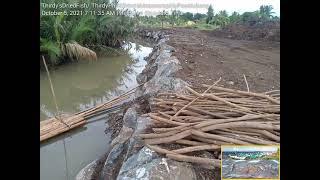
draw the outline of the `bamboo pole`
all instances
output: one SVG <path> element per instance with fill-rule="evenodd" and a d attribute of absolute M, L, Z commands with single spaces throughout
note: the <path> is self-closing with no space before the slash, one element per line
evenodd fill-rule
<path fill-rule="evenodd" d="M 179 110 L 174 116 L 178 116 L 181 112 L 182 111 L 189 106 L 194 102 L 200 98 L 198 97 L 197 97 L 194 99 L 189 103 Z M 220 82 L 221 78 L 221 76 L 212 86 L 208 87 L 208 89 L 204 91 L 204 93 L 208 92 L 211 88 L 219 82 Z"/>
<path fill-rule="evenodd" d="M 183 154 L 196 151 L 207 150 L 220 150 L 220 146 L 214 145 L 214 144 L 212 145 L 202 145 L 189 147 L 173 150 L 171 151 L 173 152 L 181 154 Z"/>
<path fill-rule="evenodd" d="M 217 129 L 235 128 L 252 128 L 256 129 L 273 130 L 280 130 L 280 126 L 278 125 L 266 124 L 259 122 L 229 122 L 231 123 L 217 124 L 200 128 L 200 130 L 205 132 Z"/>
<path fill-rule="evenodd" d="M 156 102 L 154 105 L 155 109 L 147 116 L 158 117 L 162 118 L 156 126 L 152 126 L 153 133 L 142 135 L 144 142 L 148 145 L 156 144 L 161 145 L 174 143 L 177 144 L 187 145 L 187 147 L 177 149 L 167 150 L 157 146 L 155 151 L 164 154 L 173 159 L 189 162 L 200 162 L 205 163 L 197 157 L 193 157 L 193 152 L 208 150 L 218 152 L 221 146 L 226 144 L 247 145 L 255 144 L 266 145 L 278 145 L 280 141 L 280 103 L 279 98 L 275 98 L 271 95 L 250 92 L 248 83 L 244 74 L 248 92 L 212 86 L 212 89 L 219 91 L 211 93 L 206 92 L 201 94 L 189 87 L 186 88 L 191 94 L 179 94 L 175 93 L 167 94 L 163 94 L 155 98 Z M 180 154 L 191 154 L 185 156 Z"/>
<path fill-rule="evenodd" d="M 270 101 L 276 104 L 280 104 L 280 102 L 276 100 L 265 94 L 261 94 L 257 93 L 248 92 L 237 90 L 230 89 L 221 87 L 214 86 L 216 87 L 212 87 L 212 89 L 224 91 L 233 93 L 242 94 L 240 95 L 254 96 L 268 99 Z M 208 87 L 208 85 L 204 85 L 204 87 Z"/>
<path fill-rule="evenodd" d="M 78 123 L 74 124 L 69 127 L 71 128 L 63 128 L 57 129 L 48 133 L 44 134 L 46 135 L 40 136 L 40 142 L 55 136 L 64 132 L 68 131 L 70 129 L 83 125 L 87 122 L 85 121 L 81 121 Z"/>
<path fill-rule="evenodd" d="M 146 139 L 145 138 L 145 143 L 148 144 L 158 144 L 174 142 L 174 141 L 179 140 L 191 135 L 191 130 L 185 130 L 185 131 L 178 133 L 172 136 L 162 138 Z"/>
<path fill-rule="evenodd" d="M 198 146 L 199 145 L 207 145 L 207 143 L 205 143 L 194 141 L 181 139 L 181 140 L 174 141 L 177 142 L 175 143 L 186 145 Z"/>
<path fill-rule="evenodd" d="M 226 137 L 218 135 L 211 134 L 202 132 L 197 130 L 192 130 L 191 132 L 193 135 L 201 137 L 206 138 L 217 140 L 229 142 L 237 144 L 246 145 L 251 143 L 249 143 L 244 141 L 238 140 L 231 138 Z"/>
<path fill-rule="evenodd" d="M 48 77 L 51 90 L 51 91 L 55 105 L 57 113 L 57 115 L 56 119 L 57 119 L 67 126 L 68 127 L 70 128 L 69 125 L 64 122 L 59 116 L 59 111 L 60 113 L 58 106 L 54 90 L 53 85 L 52 83 L 50 74 L 44 57 L 43 55 L 42 58 L 47 74 Z"/>

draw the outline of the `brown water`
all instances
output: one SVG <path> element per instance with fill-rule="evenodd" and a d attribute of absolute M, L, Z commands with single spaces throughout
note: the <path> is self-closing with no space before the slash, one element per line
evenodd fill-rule
<path fill-rule="evenodd" d="M 97 61 L 81 61 L 61 66 L 54 70 L 50 70 L 51 77 L 54 88 L 59 110 L 65 113 L 74 113 L 94 106 L 107 101 L 137 86 L 136 77 L 142 70 L 147 63 L 142 59 L 151 52 L 152 48 L 140 46 L 136 49 L 136 44 L 132 43 L 132 47 L 129 51 L 130 55 L 114 57 L 105 57 L 101 58 Z M 88 124 L 83 127 L 52 139 L 42 144 L 40 148 L 40 176 L 42 180 L 55 180 L 74 179 L 77 173 L 90 162 L 98 158 L 108 150 L 110 141 L 110 135 L 103 133 L 108 124 L 106 122 L 108 115 L 104 114 L 98 117 L 95 117 L 94 122 Z M 56 112 L 55 106 L 53 101 L 49 83 L 46 73 L 42 71 L 40 74 L 40 121 L 53 116 Z"/>

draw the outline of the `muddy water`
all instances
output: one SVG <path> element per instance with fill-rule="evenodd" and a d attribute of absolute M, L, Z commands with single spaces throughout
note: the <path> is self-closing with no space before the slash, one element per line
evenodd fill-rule
<path fill-rule="evenodd" d="M 61 66 L 50 72 L 59 108 L 63 113 L 71 113 L 83 110 L 109 100 L 137 86 L 136 75 L 140 73 L 144 67 L 146 62 L 142 59 L 151 52 L 152 48 L 140 46 L 133 43 L 129 51 L 129 55 L 114 57 L 109 57 L 99 58 L 99 60 L 94 62 L 84 61 Z M 74 179 L 77 173 L 90 162 L 100 157 L 108 150 L 110 141 L 110 135 L 103 132 L 109 124 L 106 123 L 107 113 L 88 121 L 92 122 L 82 127 L 41 144 L 40 151 L 40 176 L 42 180 L 55 180 Z M 56 111 L 51 95 L 49 82 L 45 72 L 40 72 L 40 121 L 53 116 Z"/>

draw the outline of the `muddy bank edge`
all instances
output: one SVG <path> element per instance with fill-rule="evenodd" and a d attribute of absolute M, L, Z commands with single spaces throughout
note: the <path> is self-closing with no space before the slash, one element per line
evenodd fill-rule
<path fill-rule="evenodd" d="M 133 104 L 125 113 L 122 120 L 123 124 L 118 136 L 113 139 L 110 151 L 103 158 L 95 160 L 80 171 L 75 179 L 80 180 L 99 179 L 103 180 L 110 179 L 114 180 L 129 179 L 179 179 L 192 180 L 213 178 L 213 170 L 203 170 L 199 171 L 199 167 L 196 167 L 189 163 L 175 161 L 167 158 L 162 157 L 150 149 L 144 146 L 142 139 L 137 135 L 148 131 L 151 124 L 151 119 L 143 115 L 146 109 L 152 108 L 150 98 L 161 92 L 185 92 L 185 88 L 188 84 L 179 78 L 175 77 L 176 72 L 182 68 L 178 59 L 171 54 L 175 51 L 175 48 L 167 44 L 169 37 L 161 31 L 143 30 L 137 30 L 137 34 L 143 38 L 152 39 L 155 43 L 153 50 L 146 59 L 147 64 L 142 72 L 136 77 L 138 84 L 143 84 L 135 93 L 135 99 L 143 99 L 144 105 L 138 102 Z"/>

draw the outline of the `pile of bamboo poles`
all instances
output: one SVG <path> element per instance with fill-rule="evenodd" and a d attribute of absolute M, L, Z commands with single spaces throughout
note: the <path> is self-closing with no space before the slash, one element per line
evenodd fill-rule
<path fill-rule="evenodd" d="M 41 142 L 48 139 L 68 131 L 77 127 L 79 127 L 87 123 L 87 119 L 98 113 L 111 108 L 115 106 L 117 104 L 123 101 L 128 99 L 135 91 L 134 90 L 139 87 L 139 86 L 135 88 L 134 88 L 119 96 L 109 101 L 89 109 L 74 114 L 70 116 L 66 117 L 61 116 L 48 119 L 49 120 L 40 121 L 40 142 Z"/>
<path fill-rule="evenodd" d="M 145 134 L 140 134 L 140 137 L 144 139 L 146 146 L 159 153 L 164 154 L 169 158 L 176 160 L 203 164 L 215 167 L 220 167 L 221 156 L 217 156 L 213 159 L 193 156 L 198 151 L 216 151 L 219 155 L 221 145 L 245 145 L 249 144 L 260 145 L 278 145 L 280 142 L 280 91 L 276 90 L 264 93 L 255 93 L 247 91 L 242 91 L 226 88 L 216 86 L 217 82 L 211 86 L 203 85 L 206 89 L 202 94 L 187 86 L 188 94 L 166 93 L 159 94 L 152 100 L 152 112 L 147 115 L 153 120 L 152 132 Z M 164 148 L 169 145 L 174 145 L 170 147 L 180 147 L 177 149 Z"/>

